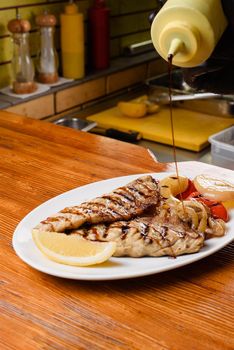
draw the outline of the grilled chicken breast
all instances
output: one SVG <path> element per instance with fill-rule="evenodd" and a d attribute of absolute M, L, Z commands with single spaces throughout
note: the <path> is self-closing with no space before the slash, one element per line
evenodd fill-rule
<path fill-rule="evenodd" d="M 129 221 L 121 221 L 108 224 L 103 224 L 95 225 L 78 230 L 72 231 L 72 233 L 76 233 L 89 240 L 96 241 L 113 241 L 117 243 L 117 247 L 114 256 L 118 257 L 122 256 L 139 257 L 148 256 L 155 257 L 168 255 L 173 257 L 184 254 L 194 253 L 200 250 L 204 243 L 204 234 L 196 232 L 187 224 L 177 218 L 172 220 L 163 218 L 163 220 L 159 215 L 153 216 L 139 217 Z"/>
<path fill-rule="evenodd" d="M 62 210 L 58 213 L 48 218 L 35 227 L 35 229 L 47 231 L 63 232 L 67 230 L 77 229 L 84 224 L 109 223 L 121 220 L 127 220 L 140 215 L 148 208 L 159 203 L 160 195 L 158 182 L 151 176 L 146 175 L 135 180 L 126 185 L 114 190 L 110 193 L 89 201 L 83 203 L 77 206 L 69 207 Z"/>
<path fill-rule="evenodd" d="M 76 206 L 65 208 L 58 213 L 48 218 L 35 227 L 35 229 L 46 231 L 64 232 L 68 234 L 78 234 L 87 240 L 98 241 L 113 241 L 117 243 L 117 247 L 114 256 L 124 256 L 137 257 L 150 256 L 155 257 L 168 255 L 175 257 L 179 255 L 198 252 L 204 244 L 204 240 L 210 237 L 225 235 L 225 225 L 223 221 L 212 218 L 208 207 L 195 201 L 186 201 L 180 202 L 177 198 L 166 199 L 161 196 L 158 182 L 152 177 L 147 175 L 139 178 L 122 187 L 116 189 L 109 193 Z"/>

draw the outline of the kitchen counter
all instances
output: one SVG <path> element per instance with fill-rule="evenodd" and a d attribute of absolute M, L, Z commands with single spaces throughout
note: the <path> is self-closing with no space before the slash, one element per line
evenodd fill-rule
<path fill-rule="evenodd" d="M 165 163 L 166 162 L 172 162 L 174 161 L 173 154 L 173 148 L 170 146 L 146 140 L 140 140 L 137 144 L 140 146 L 144 147 L 151 150 L 159 162 Z M 179 161 L 187 161 L 192 160 L 202 162 L 209 164 L 212 164 L 212 159 L 211 154 L 210 147 L 208 147 L 203 150 L 199 152 L 195 152 L 179 148 L 176 149 L 176 154 L 178 162 Z"/>
<path fill-rule="evenodd" d="M 111 281 L 84 281 L 64 279 L 42 273 L 32 268 L 19 259 L 12 247 L 12 238 L 15 227 L 30 211 L 45 201 L 68 190 L 96 181 L 126 175 L 153 172 L 175 171 L 173 163 L 155 163 L 146 148 L 95 135 L 0 111 L 0 179 L 0 229 L 1 248 L 0 253 L 0 348 L 4 350 L 13 349 L 17 350 L 54 349 L 66 350 L 89 349 L 95 350 L 104 349 L 141 349 L 180 350 L 185 349 L 202 350 L 230 350 L 234 348 L 233 331 L 233 290 L 234 286 L 233 263 L 233 244 L 230 244 L 215 254 L 189 265 L 170 271 L 135 279 Z M 179 168 L 193 175 L 203 172 L 214 173 L 221 176 L 232 176 L 233 172 L 203 163 L 191 161 L 179 163 Z"/>
<path fill-rule="evenodd" d="M 106 98 L 101 102 L 92 104 L 84 110 L 78 110 L 71 113 L 67 113 L 60 117 L 64 120 L 68 119 L 72 117 L 84 119 L 93 115 L 109 109 L 116 106 L 118 102 L 122 100 L 126 100 L 127 95 L 127 100 L 131 100 L 140 96 L 147 93 L 147 89 L 146 85 L 141 85 L 136 87 L 130 91 L 126 91 L 116 95 Z M 173 149 L 171 146 L 157 142 L 144 139 L 139 140 L 135 144 L 151 150 L 159 162 L 173 162 Z M 199 152 L 192 151 L 180 148 L 177 148 L 177 157 L 178 161 L 187 161 L 192 160 L 201 162 L 209 164 L 212 164 L 211 149 L 210 145 Z M 46 120 L 53 122 L 59 118 L 56 116 L 52 117 Z M 94 128 L 94 133 L 96 132 Z"/>

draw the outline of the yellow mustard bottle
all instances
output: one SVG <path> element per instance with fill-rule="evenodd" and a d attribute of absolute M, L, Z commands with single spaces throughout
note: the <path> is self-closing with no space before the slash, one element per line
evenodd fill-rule
<path fill-rule="evenodd" d="M 169 55 L 173 55 L 173 64 L 180 67 L 194 67 L 206 61 L 210 56 L 223 33 L 227 25 L 227 20 L 222 9 L 221 0 L 168 0 L 155 17 L 151 27 L 151 37 L 156 50 L 160 56 L 167 60 Z"/>
<path fill-rule="evenodd" d="M 63 77 L 68 78 L 79 79 L 85 76 L 85 69 L 84 30 L 83 14 L 78 12 L 78 6 L 71 0 L 65 7 L 65 13 L 61 14 L 60 21 L 61 19 L 61 43 L 62 59 L 62 63 Z"/>

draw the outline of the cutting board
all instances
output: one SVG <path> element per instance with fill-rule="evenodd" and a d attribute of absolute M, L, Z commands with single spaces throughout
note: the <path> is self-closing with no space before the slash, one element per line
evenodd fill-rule
<path fill-rule="evenodd" d="M 175 141 L 176 146 L 182 148 L 194 151 L 200 151 L 204 148 L 209 145 L 208 139 L 211 135 L 216 133 L 233 125 L 233 119 L 213 116 L 179 108 L 173 108 L 173 114 Z M 140 132 L 143 138 L 165 144 L 171 145 L 172 141 L 170 120 L 169 107 L 163 107 L 157 114 L 153 114 L 142 118 L 130 118 L 122 115 L 117 106 L 116 107 L 108 109 L 88 117 L 87 119 L 93 121 L 97 122 L 98 126 L 102 128 L 113 128 L 124 131 L 128 131 L 130 130 Z"/>

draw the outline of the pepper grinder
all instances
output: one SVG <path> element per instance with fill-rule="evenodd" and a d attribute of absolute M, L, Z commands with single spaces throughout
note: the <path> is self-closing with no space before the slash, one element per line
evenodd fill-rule
<path fill-rule="evenodd" d="M 13 51 L 12 65 L 13 77 L 13 84 L 12 88 L 14 93 L 19 94 L 24 94 L 31 93 L 37 90 L 37 86 L 34 80 L 34 74 L 35 74 L 33 62 L 30 56 L 29 49 L 29 32 L 31 28 L 30 22 L 26 20 L 21 19 L 19 14 L 17 14 L 17 17 L 8 23 L 8 30 L 12 33 L 12 37 L 14 46 Z"/>
<path fill-rule="evenodd" d="M 37 67 L 38 74 L 37 78 L 39 82 L 46 84 L 52 84 L 58 81 L 58 59 L 57 54 L 54 43 L 54 30 L 56 23 L 56 18 L 53 14 L 49 14 L 45 11 L 44 13 L 36 17 L 36 22 L 40 29 L 40 50 L 38 54 L 38 58 Z"/>

